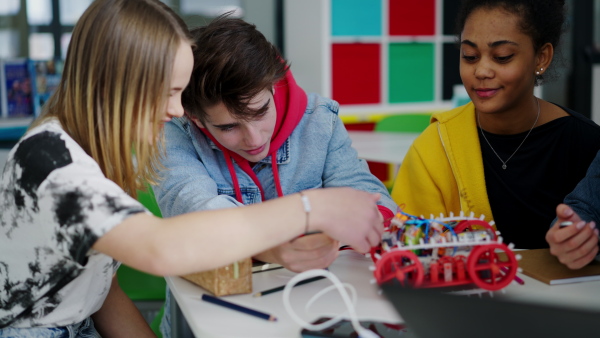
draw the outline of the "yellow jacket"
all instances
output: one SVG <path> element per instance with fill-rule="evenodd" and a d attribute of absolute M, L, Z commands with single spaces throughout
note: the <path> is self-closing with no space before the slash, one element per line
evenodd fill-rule
<path fill-rule="evenodd" d="M 405 212 L 415 215 L 429 217 L 431 213 L 438 218 L 441 212 L 447 217 L 451 211 L 457 216 L 462 210 L 468 216 L 472 211 L 476 218 L 483 214 L 489 223 L 493 218 L 486 189 L 483 164 L 473 103 L 468 104 L 442 113 L 434 114 L 431 119 L 431 123 L 426 129 L 413 143 L 400 167 L 391 196 L 395 202 L 402 207 Z"/>

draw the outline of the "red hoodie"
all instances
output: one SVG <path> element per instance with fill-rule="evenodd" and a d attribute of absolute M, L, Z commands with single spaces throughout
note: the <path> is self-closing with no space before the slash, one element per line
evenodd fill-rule
<path fill-rule="evenodd" d="M 271 139 L 268 157 L 270 154 L 275 186 L 279 197 L 284 196 L 281 186 L 276 158 L 277 151 L 289 137 L 303 117 L 307 106 L 307 96 L 303 89 L 298 86 L 290 70 L 288 70 L 284 78 L 275 84 L 275 90 L 274 99 L 276 110 L 276 125 Z M 243 204 L 242 196 L 232 159 L 232 157 L 242 170 L 249 175 L 259 189 L 261 193 L 262 200 L 265 200 L 263 188 L 259 180 L 250 165 L 249 161 L 238 154 L 229 150 L 220 144 L 207 129 L 196 123 L 202 132 L 210 138 L 223 153 L 225 158 L 235 191 L 237 201 Z M 378 207 L 385 220 L 391 219 L 395 214 L 386 207 L 379 205 Z"/>

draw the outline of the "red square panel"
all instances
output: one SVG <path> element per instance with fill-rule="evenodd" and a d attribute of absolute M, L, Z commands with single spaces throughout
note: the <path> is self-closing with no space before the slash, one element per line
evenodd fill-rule
<path fill-rule="evenodd" d="M 351 131 L 373 131 L 375 126 L 375 122 L 355 122 L 351 123 L 344 123 L 346 130 Z"/>
<path fill-rule="evenodd" d="M 388 163 L 376 162 L 367 161 L 368 166 L 371 173 L 372 174 L 381 181 L 385 183 L 387 183 L 391 179 L 390 174 L 389 165 Z"/>
<path fill-rule="evenodd" d="M 389 0 L 389 35 L 402 35 L 415 36 L 424 35 L 429 36 L 435 34 L 435 0 Z"/>
<path fill-rule="evenodd" d="M 340 43 L 332 45 L 332 98 L 342 104 L 367 104 L 380 103 L 381 82 L 380 79 L 380 57 L 381 49 L 379 44 L 370 44 L 360 43 L 346 44 Z"/>

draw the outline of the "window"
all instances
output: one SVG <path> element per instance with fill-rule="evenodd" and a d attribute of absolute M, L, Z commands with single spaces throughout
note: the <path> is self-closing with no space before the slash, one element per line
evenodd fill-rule
<path fill-rule="evenodd" d="M 20 6 L 20 0 L 3 0 L 0 4 L 0 16 L 13 15 L 17 14 L 19 12 Z"/>
<path fill-rule="evenodd" d="M 27 21 L 29 25 L 28 47 L 29 46 L 28 56 L 33 59 L 41 59 L 64 58 L 66 54 L 66 50 L 72 29 L 79 18 L 93 0 L 27 0 Z"/>

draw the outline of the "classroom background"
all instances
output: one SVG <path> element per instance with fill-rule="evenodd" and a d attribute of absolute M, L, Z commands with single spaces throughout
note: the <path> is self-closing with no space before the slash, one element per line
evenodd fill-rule
<path fill-rule="evenodd" d="M 308 92 L 316 92 L 340 102 L 340 115 L 349 130 L 388 130 L 414 125 L 414 131 L 420 131 L 431 113 L 446 110 L 467 101 L 459 76 L 459 53 L 455 46 L 454 19 L 460 0 L 162 0 L 184 18 L 189 27 L 203 25 L 222 13 L 234 10 L 234 15 L 254 24 L 288 59 L 298 83 Z M 79 17 L 93 0 L 1 0 L 0 5 L 0 166 L 3 167 L 8 152 L 40 110 L 59 78 L 73 26 Z M 600 123 L 600 0 L 568 0 L 568 29 L 560 48 L 562 61 L 552 65 L 558 69 L 559 78 L 536 89 L 536 94 L 544 99 L 573 109 Z M 126 292 L 134 299 L 150 322 L 154 319 L 164 297 L 164 280 L 142 275 L 128 269 L 119 277 Z M 388 163 L 369 162 L 372 172 L 388 185 L 392 178 Z M 393 123 L 389 123 L 391 116 L 402 116 Z"/>

